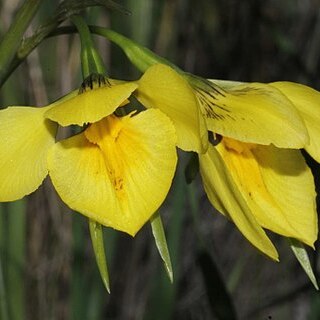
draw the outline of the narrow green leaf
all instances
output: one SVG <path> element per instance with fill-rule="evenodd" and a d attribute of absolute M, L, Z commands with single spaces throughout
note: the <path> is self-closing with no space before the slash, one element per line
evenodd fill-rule
<path fill-rule="evenodd" d="M 161 218 L 159 214 L 160 213 L 155 213 L 153 217 L 150 219 L 152 230 L 153 235 L 155 240 L 158 251 L 164 263 L 164 266 L 169 278 L 171 283 L 173 282 L 173 273 L 171 261 L 169 252 L 162 222 Z"/>
<path fill-rule="evenodd" d="M 318 284 L 312 269 L 308 255 L 308 254 L 304 246 L 301 242 L 297 240 L 292 238 L 288 238 L 290 245 L 291 248 L 294 254 L 302 267 L 312 283 L 317 290 L 319 290 Z"/>
<path fill-rule="evenodd" d="M 101 224 L 98 223 L 92 220 L 89 220 L 89 226 L 91 238 L 92 243 L 97 263 L 101 277 L 105 286 L 106 290 L 110 293 L 110 288 L 109 277 L 106 258 L 105 253 L 103 238 L 103 233 Z"/>
<path fill-rule="evenodd" d="M 9 29 L 4 35 L 0 43 L 0 78 L 6 73 L 13 58 L 21 42 L 23 36 L 30 23 L 37 11 L 42 1 L 43 0 L 26 0 L 19 9 L 16 15 L 14 20 Z"/>

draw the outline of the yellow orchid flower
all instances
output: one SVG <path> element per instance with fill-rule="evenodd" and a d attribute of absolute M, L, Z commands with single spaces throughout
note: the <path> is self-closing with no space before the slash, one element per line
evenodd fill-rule
<path fill-rule="evenodd" d="M 279 82 L 270 84 L 254 83 L 241 83 L 207 80 L 188 74 L 179 73 L 167 65 L 155 64 L 149 68 L 138 82 L 139 88 L 135 94 L 145 106 L 158 108 L 168 115 L 174 123 L 182 149 L 199 153 L 200 171 L 208 198 L 217 210 L 230 218 L 249 241 L 260 250 L 273 259 L 278 260 L 278 253 L 263 229 L 268 229 L 284 236 L 295 238 L 311 246 L 317 238 L 317 219 L 315 203 L 315 188 L 312 175 L 299 150 L 304 148 L 319 162 L 320 130 L 318 124 L 320 120 L 320 114 L 317 109 L 320 102 L 320 93 L 308 87 L 286 82 Z M 222 141 L 217 146 L 207 145 L 205 137 L 208 130 L 222 136 Z M 185 143 L 188 147 L 193 140 L 193 148 L 183 148 Z M 196 108 L 200 111 L 198 117 L 194 118 Z"/>
<path fill-rule="evenodd" d="M 312 174 L 299 149 L 304 147 L 315 160 L 319 161 L 319 147 L 320 142 L 319 127 L 320 111 L 319 113 L 320 93 L 306 86 L 287 82 L 279 82 L 268 84 L 236 84 L 219 82 L 219 92 L 201 92 L 201 105 L 208 127 L 223 135 L 221 142 L 215 146 L 210 145 L 207 154 L 199 154 L 200 171 L 208 198 L 216 209 L 231 219 L 247 239 L 262 252 L 274 259 L 278 259 L 277 251 L 262 228 L 268 229 L 283 236 L 295 238 L 312 247 L 317 237 L 316 193 Z M 219 116 L 214 117 L 205 112 L 210 109 Z M 256 138 L 252 133 L 257 130 Z"/>
<path fill-rule="evenodd" d="M 109 39 L 120 47 L 135 66 L 145 74 L 138 82 L 144 92 L 136 91 L 136 96 L 145 106 L 158 108 L 170 117 L 176 128 L 179 144 L 182 150 L 199 152 L 200 170 L 209 199 L 216 208 L 231 219 L 250 242 L 273 259 L 278 259 L 277 251 L 265 233 L 263 227 L 288 237 L 292 237 L 312 246 L 317 236 L 317 218 L 315 206 L 315 188 L 312 175 L 299 150 L 304 148 L 316 161 L 320 162 L 320 111 L 320 93 L 308 87 L 288 82 L 278 82 L 269 84 L 208 80 L 186 73 L 170 62 L 130 39 L 112 30 L 101 28 L 92 28 L 95 32 Z M 218 138 L 215 147 L 207 143 L 207 130 L 222 137 L 221 143 Z M 197 108 L 199 112 L 198 117 L 192 117 Z M 149 74 L 152 69 L 158 71 Z"/>
<path fill-rule="evenodd" d="M 0 111 L 0 135 L 1 139 L 0 162 L 0 201 L 10 201 L 18 199 L 36 190 L 48 173 L 58 194 L 69 207 L 102 224 L 133 235 L 148 221 L 164 200 L 171 185 L 177 161 L 175 128 L 168 117 L 159 110 L 148 110 L 119 117 L 112 115 L 116 108 L 123 104 L 137 87 L 137 83 L 123 83 L 115 85 L 104 85 L 100 87 L 84 88 L 84 92 L 78 95 L 74 93 L 46 107 L 41 108 L 25 107 L 10 107 Z M 64 126 L 75 124 L 80 125 L 89 124 L 83 132 L 56 143 L 54 138 L 57 126 L 55 121 Z"/>

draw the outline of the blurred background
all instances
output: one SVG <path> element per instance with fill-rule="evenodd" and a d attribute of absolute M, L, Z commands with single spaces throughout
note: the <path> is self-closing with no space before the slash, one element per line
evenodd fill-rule
<path fill-rule="evenodd" d="M 156 319 L 279 320 L 320 320 L 320 297 L 295 259 L 285 239 L 269 234 L 280 252 L 280 263 L 276 263 L 259 254 L 241 235 L 233 225 L 212 209 L 205 195 L 198 177 L 190 186 L 185 183 L 184 171 L 189 155 L 181 153 L 179 167 L 169 196 L 161 209 L 174 270 L 174 283 L 170 284 L 155 246 L 149 223 L 134 238 L 105 228 L 105 241 L 111 281 L 111 296 L 105 291 L 94 259 L 86 218 L 72 212 L 60 201 L 48 180 L 32 195 L 15 203 L 0 203 L 0 320 L 70 319 L 79 320 L 121 319 Z M 316 0 L 139 0 L 118 0 L 132 15 L 126 15 L 119 12 L 96 8 L 87 11 L 86 16 L 89 23 L 111 28 L 130 37 L 165 57 L 185 70 L 207 78 L 268 82 L 279 80 L 299 81 L 320 90 L 319 64 L 320 60 L 320 2 Z M 82 84 L 79 56 L 80 47 L 78 35 L 65 35 L 45 40 L 14 73 L 0 91 L 0 105 L 32 105 L 43 106 Z M 101 37 L 93 36 L 112 78 L 135 79 L 140 75 L 130 64 L 120 50 Z M 22 1 L 18 0 L 0 0 L 0 37 L 5 33 Z M 29 35 L 52 14 L 58 2 L 46 0 L 26 34 Z M 320 272 L 317 241 L 315 251 L 309 250 L 311 261 L 316 273 Z M 315 175 L 316 182 L 319 187 L 319 167 L 308 158 Z"/>

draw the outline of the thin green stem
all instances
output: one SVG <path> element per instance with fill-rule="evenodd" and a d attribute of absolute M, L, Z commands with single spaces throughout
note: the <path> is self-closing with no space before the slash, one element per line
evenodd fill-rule
<path fill-rule="evenodd" d="M 106 28 L 95 26 L 90 26 L 91 32 L 104 37 L 108 39 L 117 45 L 122 49 L 129 59 L 141 72 L 145 72 L 147 68 L 155 64 L 159 64 L 160 63 L 168 65 L 175 69 L 179 71 L 180 69 L 169 61 L 157 55 L 153 52 L 147 48 L 138 44 L 132 40 L 112 30 Z"/>
<path fill-rule="evenodd" d="M 96 26 L 88 26 L 90 32 L 104 37 L 113 42 L 123 49 L 126 54 L 131 61 L 134 59 L 134 63 L 139 70 L 144 71 L 153 64 L 162 63 L 170 66 L 178 72 L 182 72 L 179 68 L 167 60 L 157 55 L 148 49 L 135 43 L 131 40 L 109 29 Z M 34 49 L 42 40 L 45 37 L 50 37 L 67 34 L 72 34 L 77 32 L 77 28 L 70 26 L 56 28 L 57 26 L 52 25 L 49 32 L 49 28 L 44 32 L 40 32 L 42 37 L 33 36 L 25 40 L 19 49 L 19 55 L 14 58 L 6 74 L 0 78 L 0 87 L 6 79 Z M 130 49 L 124 49 L 125 47 L 129 48 L 130 43 L 135 45 Z M 106 72 L 98 72 L 102 74 Z"/>
<path fill-rule="evenodd" d="M 21 40 L 25 32 L 31 21 L 38 9 L 42 1 L 43 0 L 26 0 L 19 10 L 13 22 L 3 38 L 0 44 L 0 78 L 2 78 L 9 68 L 12 61 L 21 43 Z"/>
<path fill-rule="evenodd" d="M 106 72 L 103 62 L 98 52 L 95 48 L 94 43 L 92 40 L 90 31 L 86 22 L 80 15 L 75 15 L 70 18 L 72 22 L 78 30 L 81 42 L 81 63 L 82 69 L 83 79 L 85 79 L 93 73 L 105 74 Z M 102 225 L 95 221 L 88 219 L 89 226 L 91 239 L 98 268 L 106 290 L 110 293 L 110 286 L 108 270 L 103 237 L 103 230 Z"/>
<path fill-rule="evenodd" d="M 83 78 L 87 78 L 90 74 L 95 73 L 105 74 L 106 72 L 103 62 L 99 54 L 95 48 L 94 44 L 92 40 L 90 31 L 88 26 L 83 18 L 79 14 L 71 17 L 72 22 L 76 27 L 79 33 L 81 42 L 81 61 Z"/>
<path fill-rule="evenodd" d="M 96 6 L 103 6 L 112 9 L 120 10 L 121 12 L 128 13 L 122 7 L 109 0 L 100 0 L 99 2 L 92 0 L 77 1 L 71 0 L 63 0 L 58 6 L 54 14 L 42 25 L 40 25 L 32 36 L 24 39 L 24 41 L 20 43 L 22 35 L 15 30 L 13 31 L 9 30 L 8 33 L 13 33 L 17 46 L 16 50 L 11 51 L 7 47 L 8 41 L 11 42 L 10 38 L 8 35 L 4 38 L 9 37 L 1 46 L 4 51 L 4 59 L 10 59 L 5 63 L 0 60 L 0 88 L 10 75 L 20 64 L 42 41 L 56 30 L 60 23 L 74 15 L 80 14 L 84 10 L 89 7 Z M 40 0 L 27 0 L 27 3 L 33 4 Z M 68 33 L 73 33 L 77 32 L 77 28 L 71 28 L 72 32 L 65 32 Z M 20 22 L 19 13 L 16 21 Z M 32 9 L 36 9 L 35 5 Z M 1 69 L 3 65 L 5 68 Z M 11 46 L 11 48 L 13 43 L 12 41 Z"/>

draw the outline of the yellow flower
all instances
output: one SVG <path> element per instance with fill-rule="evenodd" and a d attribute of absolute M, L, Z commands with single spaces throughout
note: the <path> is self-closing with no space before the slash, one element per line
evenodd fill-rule
<path fill-rule="evenodd" d="M 311 88 L 293 83 L 283 82 L 269 84 L 255 83 L 242 83 L 208 80 L 177 72 L 170 67 L 158 64 L 149 68 L 138 82 L 139 87 L 135 94 L 146 107 L 158 108 L 171 118 L 176 128 L 179 146 L 186 151 L 194 151 L 199 154 L 200 170 L 205 190 L 214 207 L 234 222 L 242 233 L 254 246 L 273 259 L 278 260 L 278 253 L 263 229 L 268 229 L 284 236 L 295 238 L 311 246 L 317 238 L 317 218 L 315 202 L 316 193 L 312 175 L 299 149 L 305 148 L 316 160 L 320 161 L 320 113 L 318 107 L 320 103 L 320 94 Z M 222 141 L 215 146 L 207 143 L 207 130 L 222 137 Z M 200 110 L 198 116 L 194 117 L 196 109 Z"/>
<path fill-rule="evenodd" d="M 215 208 L 232 220 L 247 239 L 264 253 L 277 261 L 278 253 L 262 228 L 268 229 L 283 236 L 295 238 L 312 247 L 317 237 L 316 193 L 312 174 L 299 149 L 304 148 L 319 162 L 320 124 L 320 93 L 308 87 L 288 82 L 279 82 L 270 84 L 234 84 L 226 83 L 224 88 L 218 87 L 223 96 L 216 92 L 200 92 L 201 96 L 206 98 L 201 102 L 208 127 L 223 135 L 221 142 L 215 147 L 210 145 L 207 153 L 199 155 L 200 171 L 208 198 Z M 207 115 L 205 111 L 212 108 L 222 118 Z"/>
<path fill-rule="evenodd" d="M 113 113 L 117 107 L 126 103 L 128 98 L 137 87 L 136 83 L 124 83 L 110 86 L 95 87 L 80 94 L 73 93 L 45 108 L 19 107 L 11 107 L 0 111 L 0 135 L 1 139 L 0 162 L 0 201 L 10 201 L 18 199 L 36 190 L 48 172 L 55 188 L 64 202 L 71 208 L 102 224 L 134 235 L 153 214 L 165 199 L 172 181 L 177 161 L 176 150 L 176 136 L 174 127 L 168 117 L 158 110 L 148 110 L 118 118 Z M 74 124 L 81 125 L 89 123 L 88 127 L 81 133 L 64 140 L 55 143 L 56 122 L 63 126 Z"/>
<path fill-rule="evenodd" d="M 233 220 L 243 234 L 259 249 L 274 259 L 279 259 L 276 250 L 262 228 L 269 229 L 284 235 L 296 238 L 312 246 L 317 236 L 317 220 L 315 208 L 315 195 L 313 178 L 299 150 L 303 148 L 316 160 L 320 163 L 320 114 L 319 110 L 320 94 L 310 88 L 293 83 L 281 82 L 269 84 L 253 83 L 249 84 L 206 80 L 184 72 L 169 62 L 131 40 L 113 31 L 105 29 L 97 29 L 96 32 L 108 38 L 122 48 L 129 59 L 137 68 L 145 73 L 138 82 L 139 88 L 136 93 L 137 98 L 147 107 L 159 108 L 170 117 L 176 128 L 179 146 L 184 150 L 199 153 L 203 181 L 210 200 L 216 208 Z M 207 130 L 224 137 L 216 147 L 208 145 Z"/>

